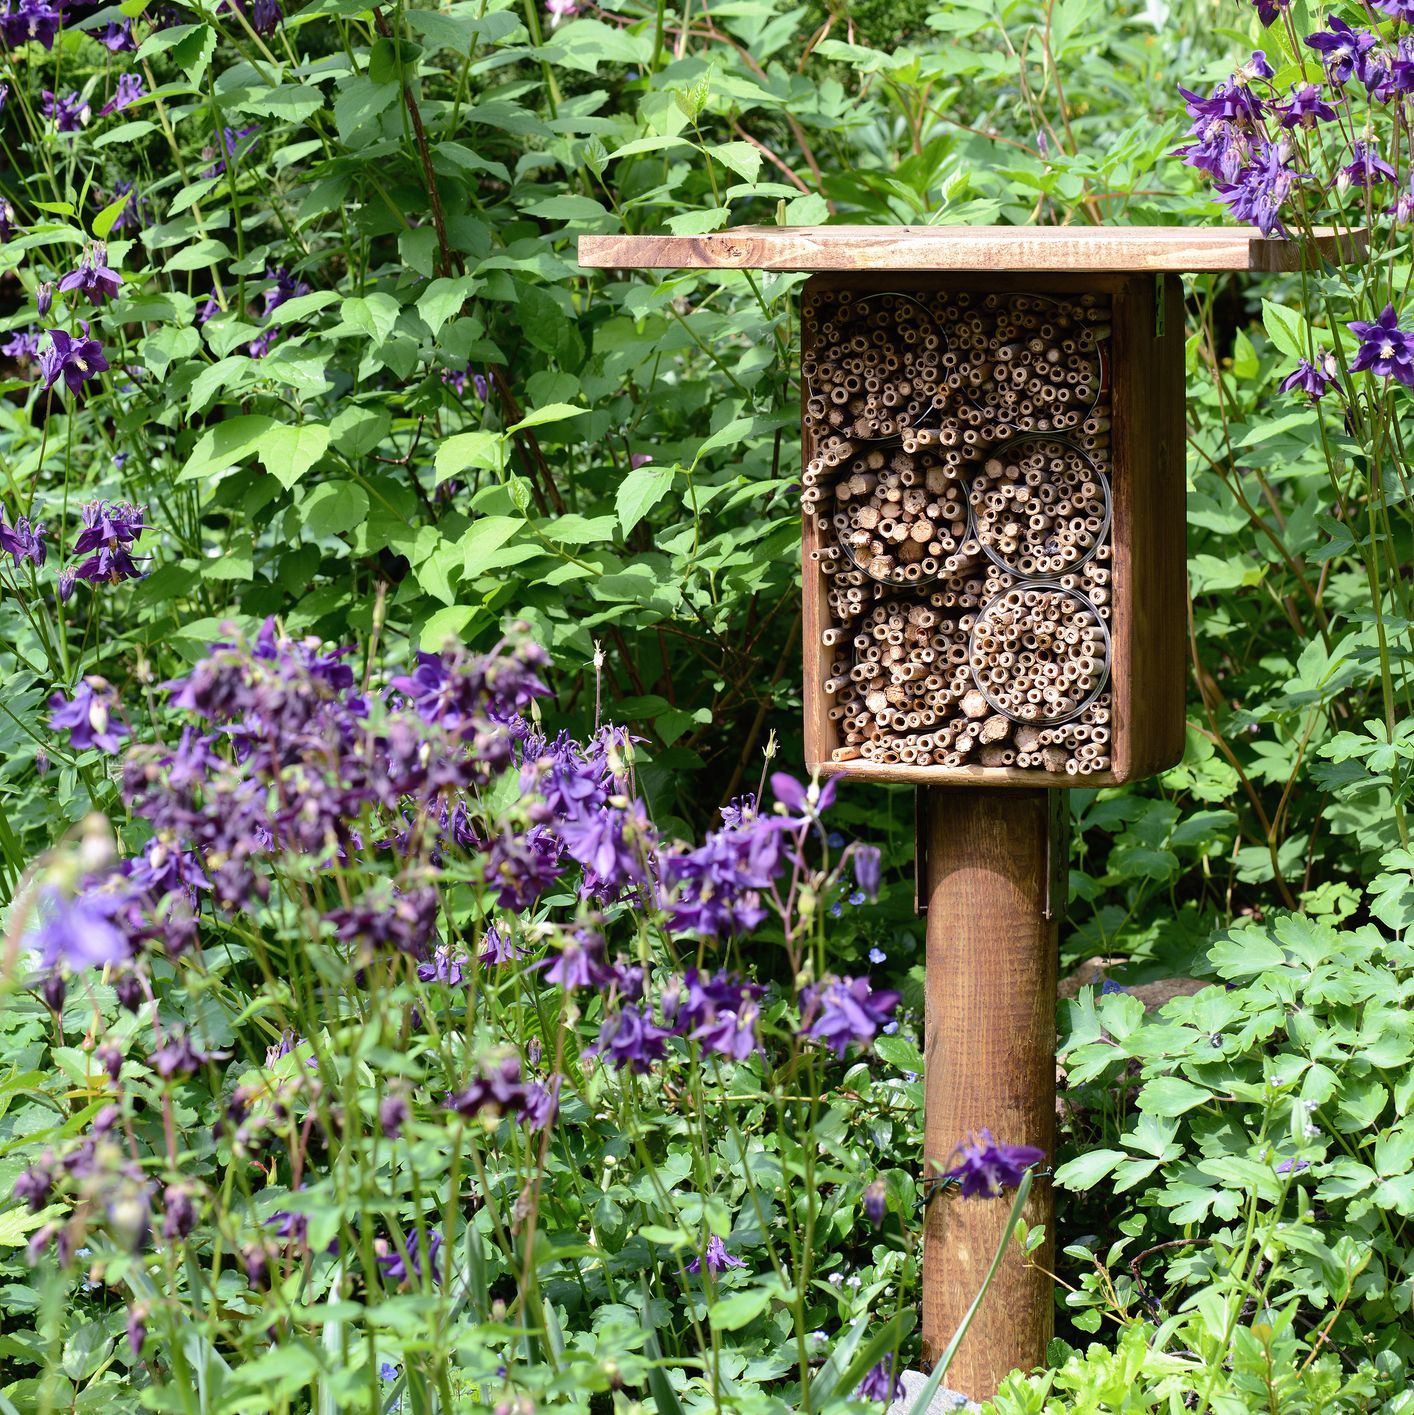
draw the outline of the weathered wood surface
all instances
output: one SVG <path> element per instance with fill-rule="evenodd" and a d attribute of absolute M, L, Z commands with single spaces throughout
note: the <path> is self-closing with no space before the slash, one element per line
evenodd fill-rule
<path fill-rule="evenodd" d="M 625 269 L 755 269 L 802 272 L 851 271 L 1121 272 L 1125 273 L 1274 272 L 1301 269 L 1301 247 L 1298 242 L 1267 239 L 1250 227 L 907 227 L 841 225 L 806 227 L 743 226 L 709 236 L 587 235 L 579 237 L 578 258 L 580 266 Z M 1315 244 L 1321 257 L 1332 262 L 1362 261 L 1368 247 L 1364 231 L 1340 233 L 1320 227 Z"/>
<path fill-rule="evenodd" d="M 1000 1142 L 1038 1146 L 1053 1162 L 1056 1119 L 1055 1026 L 1059 916 L 1065 901 L 1064 873 L 1049 886 L 1048 816 L 1065 798 L 1040 790 L 1007 792 L 939 787 L 921 791 L 926 927 L 925 1040 L 925 1174 L 946 1171 L 953 1149 L 972 1131 L 988 1128 Z M 1047 1237 L 1028 1266 L 1011 1247 L 946 1377 L 947 1385 L 975 1399 L 991 1398 L 1008 1371 L 1041 1365 L 1053 1330 L 1054 1200 L 1050 1177 L 1037 1176 L 1022 1218 L 1027 1225 L 1045 1224 Z M 922 1332 L 925 1362 L 935 1361 L 952 1337 L 978 1290 L 1001 1238 L 1013 1196 L 962 1199 L 954 1185 L 937 1190 L 925 1209 Z M 1063 835 L 1056 840 L 1059 860 L 1065 859 Z"/>

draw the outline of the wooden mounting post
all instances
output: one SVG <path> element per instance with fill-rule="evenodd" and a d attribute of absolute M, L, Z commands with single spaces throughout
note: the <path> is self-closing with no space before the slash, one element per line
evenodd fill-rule
<path fill-rule="evenodd" d="M 1036 1145 L 1053 1158 L 1056 1126 L 1055 1016 L 1059 925 L 1065 899 L 1065 800 L 1057 791 L 924 787 L 919 792 L 920 902 L 926 909 L 925 1168 L 932 1175 L 949 1167 L 949 1155 L 968 1134 L 987 1127 L 1000 1142 Z M 945 1378 L 946 1385 L 978 1400 L 992 1397 L 1006 1373 L 1042 1364 L 1053 1327 L 1054 1200 L 1051 1179 L 1042 1175 L 1033 1185 L 1024 1218 L 1027 1225 L 1045 1225 L 1047 1237 L 1028 1266 L 1015 1246 L 1009 1251 Z M 955 1187 L 930 1185 L 924 1228 L 922 1335 L 925 1361 L 930 1364 L 942 1354 L 980 1288 L 1005 1227 L 1012 1197 L 961 1199 Z"/>

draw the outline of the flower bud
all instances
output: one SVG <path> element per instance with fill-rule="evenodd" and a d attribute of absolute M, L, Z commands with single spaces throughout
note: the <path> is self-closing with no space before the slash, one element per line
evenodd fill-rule
<path fill-rule="evenodd" d="M 54 289 L 53 282 L 45 281 L 39 284 L 36 293 L 36 305 L 38 315 L 42 317 L 47 316 L 52 308 Z"/>

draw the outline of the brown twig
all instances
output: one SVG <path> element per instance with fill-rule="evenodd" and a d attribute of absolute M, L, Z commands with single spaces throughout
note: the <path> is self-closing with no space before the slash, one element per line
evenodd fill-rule
<path fill-rule="evenodd" d="M 445 217 L 440 194 L 431 162 L 430 152 L 420 112 L 410 85 L 404 81 L 401 85 L 404 103 L 412 124 L 428 194 L 434 228 L 438 239 L 439 255 L 438 273 L 448 276 L 461 268 L 460 258 L 452 249 L 448 238 Z M 375 25 L 384 38 L 393 39 L 392 31 L 382 11 L 375 7 L 373 14 Z"/>

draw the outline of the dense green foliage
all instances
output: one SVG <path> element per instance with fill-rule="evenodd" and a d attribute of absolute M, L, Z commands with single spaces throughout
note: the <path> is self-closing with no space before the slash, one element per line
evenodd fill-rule
<path fill-rule="evenodd" d="M 109 1095 L 94 1048 L 114 1036 L 130 1060 L 120 1089 L 144 1136 L 162 1114 L 191 1145 L 172 1165 L 214 1215 L 244 1185 L 243 1221 L 177 1263 L 142 1265 L 96 1223 L 91 1252 L 31 1259 L 24 1245 L 58 1215 L 8 1203 L 0 1217 L 0 1410 L 378 1409 L 377 1364 L 398 1368 L 383 1397 L 420 1411 L 519 1399 L 584 1410 L 849 1408 L 862 1356 L 915 1355 L 920 966 L 909 799 L 885 790 L 843 792 L 827 826 L 884 849 L 880 902 L 858 904 L 837 875 L 807 905 L 811 968 L 788 945 L 791 910 L 750 949 L 701 957 L 704 966 L 753 961 L 770 994 L 771 1059 L 633 1087 L 589 1069 L 549 1161 L 511 1124 L 487 1128 L 488 1193 L 545 1177 L 540 1247 L 447 1211 L 465 1310 L 424 1285 L 367 1302 L 329 1273 L 324 1248 L 425 1225 L 416 1180 L 463 1186 L 433 1121 L 399 1162 L 337 1190 L 270 1306 L 229 1259 L 300 1184 L 277 1158 L 248 1173 L 208 1133 L 237 1083 L 297 1085 L 302 1054 L 352 1113 L 376 1113 L 375 1071 L 419 1087 L 464 1085 L 479 1047 L 592 1043 L 605 1005 L 563 1011 L 537 980 L 480 991 L 464 1045 L 400 1058 L 416 1017 L 449 1020 L 448 996 L 391 973 L 362 1040 L 258 974 L 322 945 L 259 913 L 219 934 L 230 962 L 161 972 L 162 1018 L 238 1059 L 171 1089 L 150 1071 L 138 1029 L 104 982 L 53 1009 L 29 988 L 34 894 L 106 859 L 94 817 L 110 819 L 123 855 L 148 843 L 111 756 L 50 728 L 49 696 L 106 679 L 135 742 L 174 741 L 185 721 L 161 686 L 273 614 L 288 634 L 357 645 L 355 679 L 376 687 L 452 637 L 485 651 L 519 618 L 551 655 L 542 725 L 585 739 L 606 719 L 635 734 L 631 779 L 663 835 L 701 841 L 725 803 L 757 787 L 768 742 L 786 770 L 799 770 L 796 275 L 585 273 L 573 245 L 583 231 L 709 232 L 743 222 L 1200 222 L 1219 215 L 1199 175 L 1169 155 L 1185 126 L 1177 83 L 1204 92 L 1263 44 L 1284 87 L 1306 75 L 1297 32 L 1230 1 L 790 5 L 764 0 L 561 13 L 485 0 L 370 10 L 365 0 L 288 7 L 127 4 L 70 6 L 53 48 L 13 37 L 3 52 L 0 471 L 4 519 L 46 522 L 46 563 L 0 562 L 0 888 L 10 907 L 0 1073 L 0 1191 L 49 1147 L 78 1142 Z M 1215 984 L 1146 1017 L 1136 996 L 1080 994 L 1061 1030 L 1071 1088 L 1059 1166 L 1060 1334 L 1050 1373 L 1010 1381 L 999 1410 L 1409 1410 L 1414 1274 L 1409 800 L 1414 742 L 1405 390 L 1363 375 L 1349 401 L 1287 398 L 1276 383 L 1322 344 L 1351 359 L 1347 319 L 1371 319 L 1409 283 L 1408 235 L 1382 215 L 1367 201 L 1379 258 L 1353 272 L 1189 284 L 1190 733 L 1183 765 L 1134 789 L 1076 792 L 1067 967 L 1093 960 L 1125 987 L 1180 976 Z M 801 983 L 872 971 L 903 994 L 906 1019 L 870 1064 L 817 1064 L 791 1040 Z M 147 506 L 142 579 L 73 581 L 81 505 L 99 497 Z M 34 334 L 84 319 L 112 368 L 45 392 Z M 466 870 L 445 887 L 447 938 L 476 953 L 488 918 L 485 892 Z M 123 284 L 112 301 L 61 291 L 41 318 L 41 288 L 79 268 L 98 240 Z M 708 1289 L 681 1280 L 709 1232 L 753 1264 Z M 669 963 L 663 936 L 616 913 L 606 927 L 649 968 Z M 569 888 L 519 934 L 538 947 L 584 920 Z M 193 1396 L 182 1364 L 254 1363 L 218 1396 Z M 132 1356 L 124 1331 L 137 1302 L 175 1356 Z M 859 1228 L 860 1195 L 878 1177 L 890 1196 L 884 1228 Z M 496 827 L 521 809 L 506 778 L 481 802 Z M 342 883 L 376 893 L 393 867 L 361 858 Z M 1410 150 L 1405 119 L 1370 113 L 1385 151 Z M 349 958 L 322 980 L 337 997 L 362 987 Z M 98 37 L 126 17 L 139 48 L 109 50 Z M 265 1062 L 287 1027 L 312 1050 Z M 514 1394 L 492 1373 L 515 1350 Z"/>

